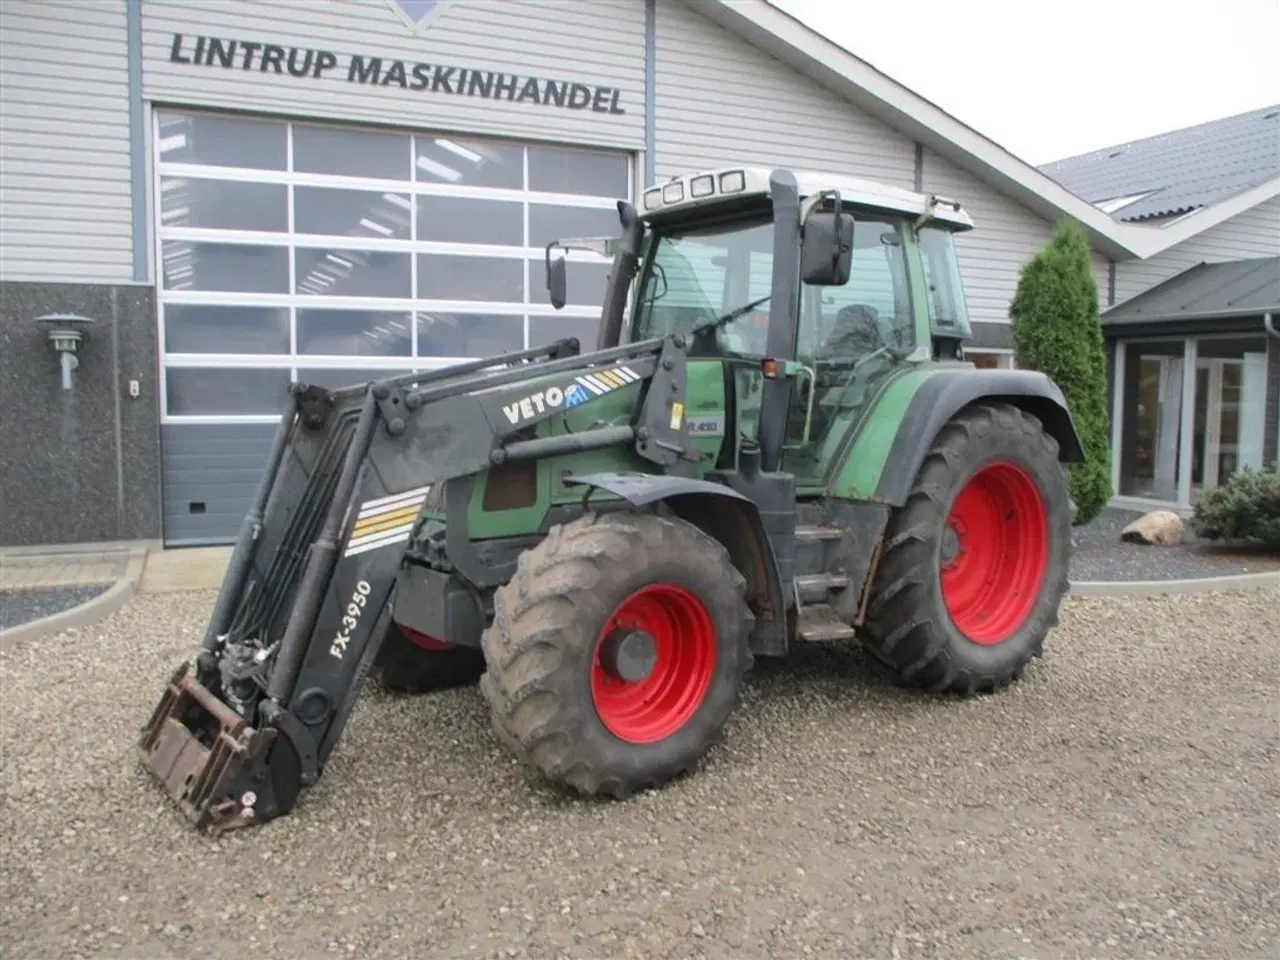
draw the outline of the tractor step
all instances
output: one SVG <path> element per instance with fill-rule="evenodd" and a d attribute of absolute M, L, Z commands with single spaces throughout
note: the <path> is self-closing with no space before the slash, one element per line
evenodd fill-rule
<path fill-rule="evenodd" d="M 798 525 L 795 531 L 795 539 L 799 542 L 815 542 L 840 539 L 843 535 L 843 530 L 834 527 L 815 525 Z"/>
<path fill-rule="evenodd" d="M 819 643 L 840 641 L 854 638 L 857 634 L 854 628 L 840 619 L 832 608 L 826 604 L 821 603 L 805 606 L 798 627 L 798 634 L 802 640 Z"/>
<path fill-rule="evenodd" d="M 802 603 L 806 605 L 820 603 L 828 598 L 830 593 L 846 588 L 851 582 L 847 576 L 837 573 L 816 573 L 795 576 L 795 583 Z"/>

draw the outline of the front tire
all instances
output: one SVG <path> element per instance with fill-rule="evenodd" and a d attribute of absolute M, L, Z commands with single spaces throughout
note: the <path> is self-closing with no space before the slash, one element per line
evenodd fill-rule
<path fill-rule="evenodd" d="M 488 668 L 481 682 L 499 738 L 546 778 L 584 793 L 625 797 L 641 789 L 658 786 L 694 767 L 716 741 L 736 704 L 752 660 L 747 641 L 752 616 L 745 603 L 745 581 L 721 544 L 684 521 L 649 514 L 590 514 L 551 530 L 541 544 L 522 554 L 513 580 L 496 591 L 494 620 L 481 639 Z"/>
<path fill-rule="evenodd" d="M 374 679 L 382 687 L 392 693 L 411 696 L 470 685 L 478 681 L 484 670 L 484 658 L 480 649 L 453 645 L 430 638 L 393 622 L 388 624 L 386 635 L 373 668 Z"/>
<path fill-rule="evenodd" d="M 1006 403 L 979 404 L 962 411 L 939 432 L 904 506 L 891 517 L 862 635 L 864 647 L 893 671 L 904 685 L 965 695 L 997 690 L 1020 678 L 1031 660 L 1041 655 L 1048 631 L 1057 625 L 1060 604 L 1067 590 L 1071 539 L 1071 512 L 1067 473 L 1058 459 L 1059 446 L 1035 417 Z"/>

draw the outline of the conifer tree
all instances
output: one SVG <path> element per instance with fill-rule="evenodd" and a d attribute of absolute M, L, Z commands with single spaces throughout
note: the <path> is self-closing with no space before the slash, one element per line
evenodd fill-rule
<path fill-rule="evenodd" d="M 1092 271 L 1090 246 L 1082 227 L 1074 221 L 1066 220 L 1057 225 L 1048 243 L 1021 269 L 1018 287 L 1009 309 L 1017 365 L 1043 372 L 1056 382 L 1065 396 L 1084 450 L 1086 462 L 1069 465 L 1071 495 L 1078 509 L 1076 524 L 1086 524 L 1102 511 L 1112 495 L 1105 349 L 1100 323 L 1098 287 Z"/>

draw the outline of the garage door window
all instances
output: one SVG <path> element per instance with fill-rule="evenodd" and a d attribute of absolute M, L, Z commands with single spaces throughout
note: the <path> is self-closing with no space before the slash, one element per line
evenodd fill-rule
<path fill-rule="evenodd" d="M 219 116 L 200 112 L 158 110 L 155 117 L 156 245 L 166 422 L 254 422 L 278 418 L 290 378 L 332 385 L 442 366 L 577 335 L 589 349 L 594 340 L 608 262 L 575 251 L 569 265 L 569 305 L 560 313 L 550 308 L 542 280 L 542 249 L 551 238 L 616 233 L 616 201 L 632 194 L 633 167 L 629 155 L 619 152 Z"/>

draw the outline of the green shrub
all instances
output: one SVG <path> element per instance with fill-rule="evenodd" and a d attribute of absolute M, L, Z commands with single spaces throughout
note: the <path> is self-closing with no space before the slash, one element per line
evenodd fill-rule
<path fill-rule="evenodd" d="M 1269 549 L 1280 551 L 1280 462 L 1276 462 L 1269 470 L 1257 472 L 1246 469 L 1232 474 L 1221 486 L 1204 492 L 1196 501 L 1191 522 L 1192 528 L 1199 537 L 1210 540 L 1260 543 Z"/>
<path fill-rule="evenodd" d="M 1099 317 L 1099 293 L 1092 269 L 1090 245 L 1083 230 L 1074 220 L 1058 223 L 1047 245 L 1022 267 L 1016 293 L 1010 305 L 1011 330 L 1018 366 L 1044 372 L 1063 390 L 1087 459 L 1082 463 L 1069 465 L 1071 495 L 1078 509 L 1075 523 L 1086 524 L 1103 510 L 1112 496 L 1105 350 Z"/>

